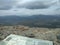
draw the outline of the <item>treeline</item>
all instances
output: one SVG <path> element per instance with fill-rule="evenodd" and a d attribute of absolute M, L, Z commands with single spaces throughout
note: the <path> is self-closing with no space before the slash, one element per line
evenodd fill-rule
<path fill-rule="evenodd" d="M 29 23 L 21 24 L 22 25 L 33 27 L 37 27 L 46 28 L 60 28 L 60 22 L 53 22 L 53 23 L 41 24 L 31 23 L 27 24 Z"/>
<path fill-rule="evenodd" d="M 27 22 L 23 23 L 19 23 L 14 25 L 22 25 L 32 27 L 36 27 L 47 28 L 60 28 L 60 22 L 56 22 L 48 23 L 40 24 L 42 23 L 32 23 Z M 13 24 L 5 23 L 7 24 L 0 24 L 0 26 L 13 26 Z"/>

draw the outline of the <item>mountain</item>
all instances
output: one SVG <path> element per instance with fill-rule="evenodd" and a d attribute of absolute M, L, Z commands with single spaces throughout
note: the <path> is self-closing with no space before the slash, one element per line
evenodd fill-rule
<path fill-rule="evenodd" d="M 0 25 L 24 25 L 32 27 L 53 27 L 51 28 L 59 27 L 60 29 L 60 15 L 34 15 L 32 16 L 24 16 L 26 17 L 18 16 L 0 16 Z"/>

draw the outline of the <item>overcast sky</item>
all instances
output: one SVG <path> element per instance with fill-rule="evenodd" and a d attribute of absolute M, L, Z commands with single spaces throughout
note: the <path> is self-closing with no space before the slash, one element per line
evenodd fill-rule
<path fill-rule="evenodd" d="M 0 16 L 5 15 L 3 16 L 8 15 L 21 15 L 19 16 L 28 15 L 36 15 L 40 14 L 49 15 L 53 15 L 60 14 L 60 1 L 58 0 L 0 0 Z"/>

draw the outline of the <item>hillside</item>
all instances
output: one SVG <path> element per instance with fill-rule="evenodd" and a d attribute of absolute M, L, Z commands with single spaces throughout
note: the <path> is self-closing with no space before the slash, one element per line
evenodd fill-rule
<path fill-rule="evenodd" d="M 37 27 L 50 28 L 60 28 L 60 16 L 58 15 L 59 16 L 53 15 L 34 15 L 32 16 L 24 16 L 26 17 L 20 16 L 0 16 L 0 25 L 23 25 L 33 27 Z"/>
<path fill-rule="evenodd" d="M 27 26 L 17 25 L 15 26 L 1 26 L 0 29 L 0 40 L 1 40 L 5 39 L 8 35 L 13 34 L 24 36 L 32 38 L 40 39 L 52 41 L 54 42 L 54 45 L 59 45 L 60 43 L 60 28 L 53 29 L 45 28 L 34 28 L 36 27 L 31 28 Z"/>

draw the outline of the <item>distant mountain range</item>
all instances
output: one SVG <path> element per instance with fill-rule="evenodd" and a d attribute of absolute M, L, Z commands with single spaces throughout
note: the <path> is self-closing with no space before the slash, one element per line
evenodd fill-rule
<path fill-rule="evenodd" d="M 24 25 L 32 27 L 45 27 L 52 28 L 59 27 L 60 29 L 60 15 L 56 16 L 58 15 L 34 15 L 32 16 L 24 16 L 26 17 L 18 16 L 0 16 L 0 25 Z"/>

